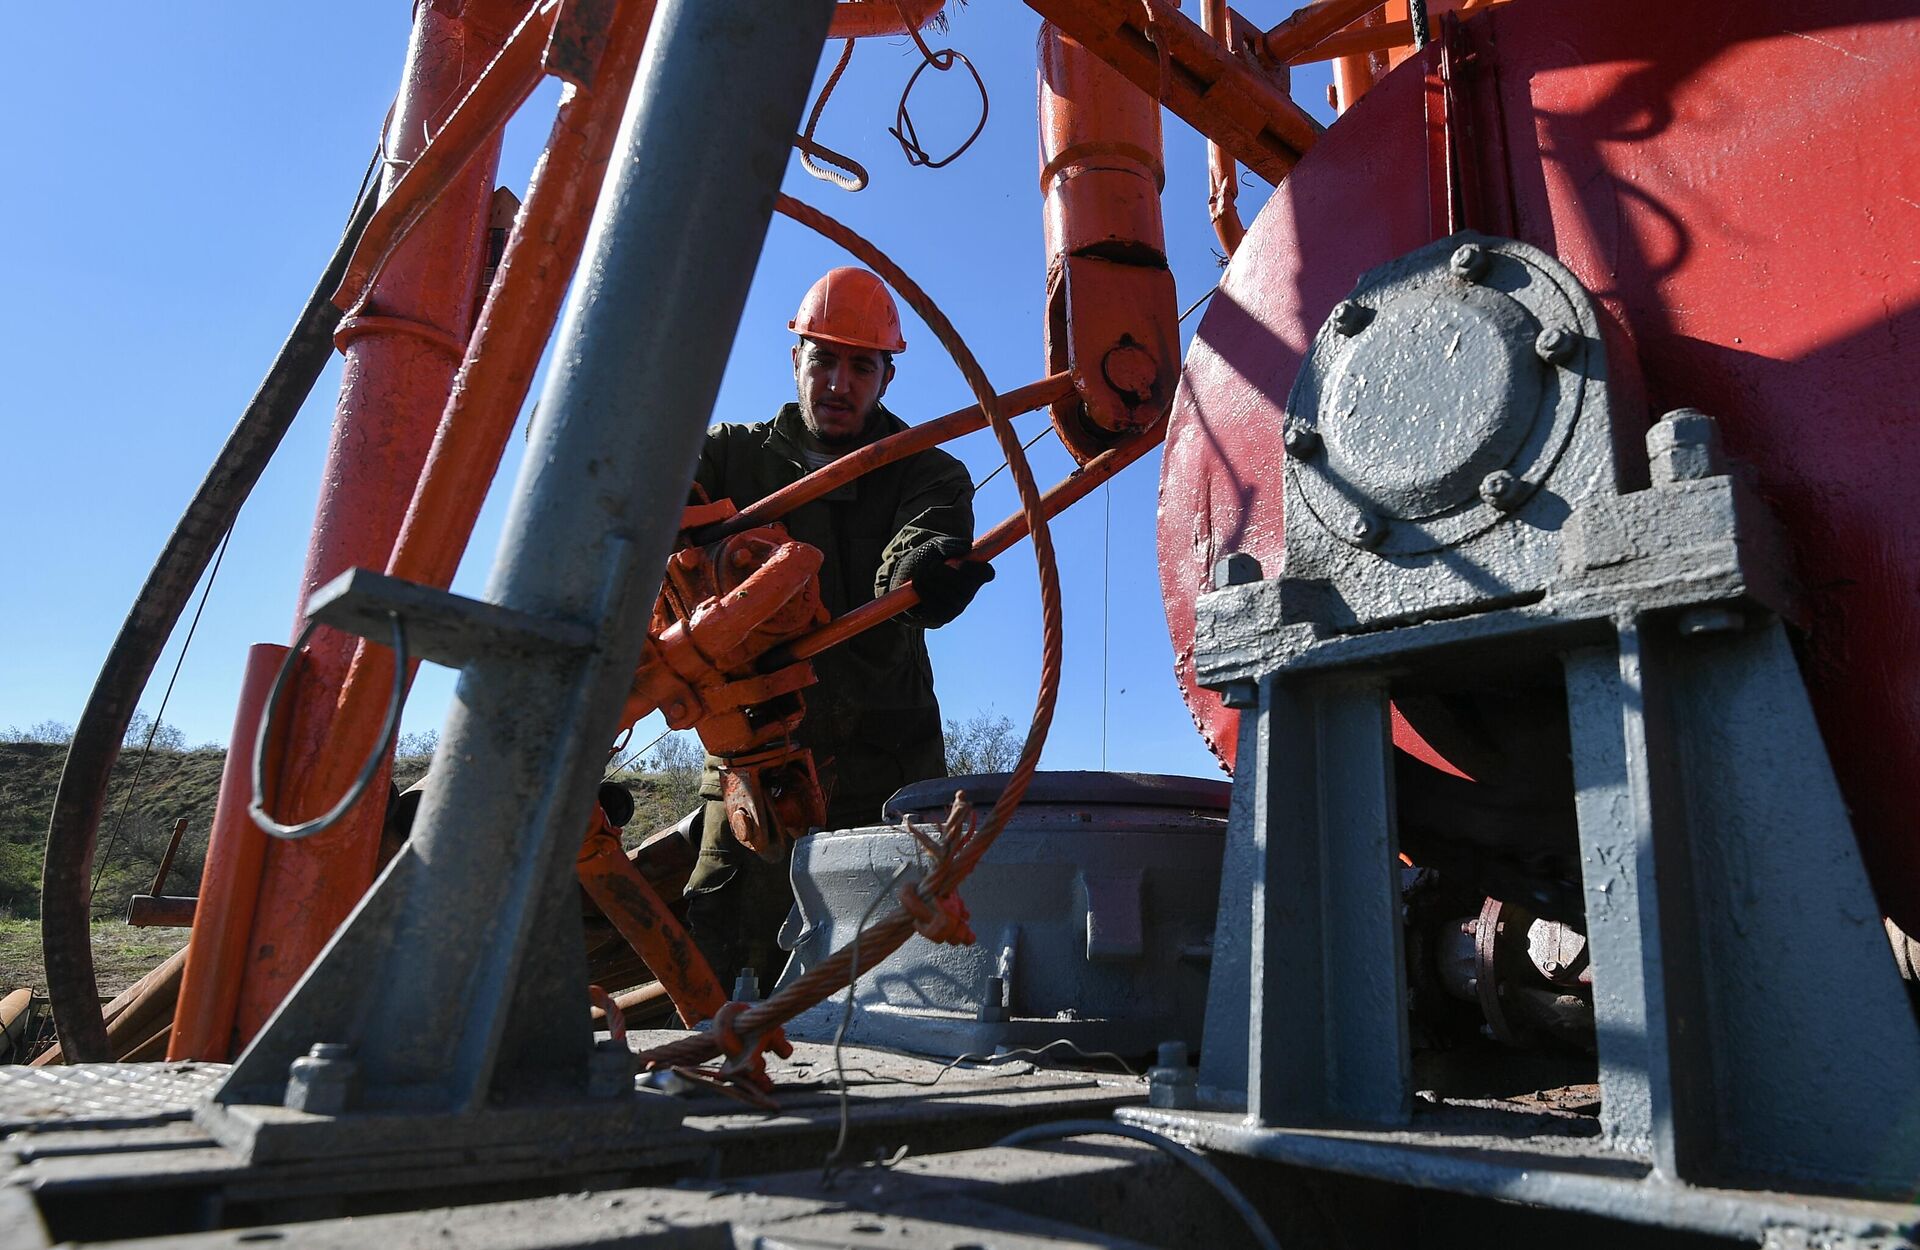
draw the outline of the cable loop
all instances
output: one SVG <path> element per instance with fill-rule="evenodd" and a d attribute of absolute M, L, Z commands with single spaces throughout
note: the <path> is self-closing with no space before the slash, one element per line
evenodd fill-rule
<path fill-rule="evenodd" d="M 957 159 L 969 149 L 983 131 L 990 113 L 989 96 L 979 72 L 965 55 L 951 48 L 932 53 L 914 30 L 914 40 L 923 53 L 923 61 L 911 74 L 902 92 L 896 112 L 896 124 L 888 130 L 900 145 L 910 165 L 932 169 L 942 168 Z M 980 117 L 971 133 L 954 151 L 940 159 L 933 159 L 920 143 L 908 107 L 912 91 L 921 74 L 930 66 L 943 72 L 951 69 L 956 62 L 965 66 L 972 78 L 980 98 Z"/>
<path fill-rule="evenodd" d="M 404 620 L 397 612 L 390 612 L 395 671 L 391 698 L 379 741 L 345 795 L 323 815 L 312 820 L 289 825 L 274 820 L 265 809 L 264 771 L 273 715 L 298 656 L 320 624 L 309 617 L 284 660 L 271 687 L 256 730 L 251 771 L 251 801 L 247 812 L 255 825 L 270 836 L 291 841 L 302 840 L 331 828 L 362 799 L 392 749 L 405 699 L 408 658 Z"/>
<path fill-rule="evenodd" d="M 812 108 L 803 131 L 795 136 L 794 145 L 800 152 L 802 168 L 812 176 L 852 192 L 863 190 L 869 183 L 868 173 L 859 162 L 817 142 L 814 137 L 817 126 L 828 100 L 848 66 L 857 40 L 850 38 L 845 41 L 842 52 Z M 825 169 L 814 163 L 816 158 L 827 162 L 838 169 Z"/>

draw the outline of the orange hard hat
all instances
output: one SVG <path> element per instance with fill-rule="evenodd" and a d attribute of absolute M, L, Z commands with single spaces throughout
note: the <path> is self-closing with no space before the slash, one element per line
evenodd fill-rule
<path fill-rule="evenodd" d="M 829 271 L 808 290 L 789 329 L 804 337 L 851 346 L 889 352 L 902 352 L 906 348 L 895 303 L 883 282 L 871 272 L 857 267 L 840 267 Z"/>

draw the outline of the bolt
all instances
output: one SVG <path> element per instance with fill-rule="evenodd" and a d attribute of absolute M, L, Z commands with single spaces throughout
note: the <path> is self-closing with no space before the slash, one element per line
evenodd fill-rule
<path fill-rule="evenodd" d="M 1745 628 L 1746 620 L 1740 612 L 1733 608 L 1716 606 L 1692 608 L 1682 613 L 1678 620 L 1678 629 L 1681 634 L 1688 637 L 1738 632 Z"/>
<path fill-rule="evenodd" d="M 1299 460 L 1311 457 L 1318 451 L 1321 441 L 1317 431 L 1311 426 L 1302 421 L 1288 420 L 1283 427 L 1283 446 L 1288 453 Z"/>
<path fill-rule="evenodd" d="M 610 1038 L 597 1042 L 589 1056 L 587 1092 L 589 1098 L 611 1098 L 634 1093 L 635 1059 L 624 1039 Z"/>
<path fill-rule="evenodd" d="M 683 721 L 687 714 L 686 704 L 682 701 L 676 700 L 668 705 L 665 709 L 667 719 L 671 722 Z"/>
<path fill-rule="evenodd" d="M 1542 966 L 1542 970 L 1545 975 L 1551 977 L 1558 975 L 1563 970 L 1563 966 L 1558 960 L 1546 960 Z"/>
<path fill-rule="evenodd" d="M 1538 356 L 1548 364 L 1560 364 L 1572 357 L 1580 338 L 1573 332 L 1563 327 L 1553 326 L 1542 330 L 1536 338 L 1534 346 Z"/>
<path fill-rule="evenodd" d="M 1453 252 L 1449 261 L 1449 270 L 1456 276 L 1468 282 L 1478 282 L 1486 273 L 1490 264 L 1490 258 L 1482 248 L 1474 244 L 1464 244 Z"/>
<path fill-rule="evenodd" d="M 1717 422 L 1709 415 L 1691 408 L 1682 408 L 1668 413 L 1648 431 L 1646 437 L 1651 479 L 1656 487 L 1721 475 L 1726 471 L 1722 460 Z"/>
<path fill-rule="evenodd" d="M 297 1058 L 290 1063 L 284 1103 L 288 1108 L 317 1115 L 339 1115 L 346 1109 L 357 1073 L 357 1065 L 351 1058 L 351 1047 L 342 1043 L 315 1043 L 306 1055 Z"/>
<path fill-rule="evenodd" d="M 1258 559 L 1246 553 L 1236 551 L 1216 560 L 1213 571 L 1213 586 L 1217 589 L 1230 586 L 1249 584 L 1262 581 L 1263 571 Z"/>
<path fill-rule="evenodd" d="M 1344 526 L 1346 538 L 1353 544 L 1370 550 L 1379 546 L 1386 536 L 1387 528 L 1386 523 L 1374 515 L 1364 511 L 1357 511 L 1348 518 Z"/>
<path fill-rule="evenodd" d="M 1525 483 L 1507 470 L 1496 470 L 1484 477 L 1479 486 L 1479 494 L 1486 503 L 1503 511 L 1510 511 L 1516 508 L 1523 502 L 1526 492 Z"/>
<path fill-rule="evenodd" d="M 730 559 L 734 567 L 738 569 L 745 569 L 754 563 L 754 554 L 744 546 L 736 546 L 732 552 Z"/>
<path fill-rule="evenodd" d="M 1364 330 L 1374 317 L 1374 311 L 1366 306 L 1350 300 L 1344 300 L 1336 304 L 1330 315 L 1328 324 L 1342 337 L 1352 337 Z"/>
<path fill-rule="evenodd" d="M 732 998 L 740 1002 L 753 1002 L 758 1000 L 760 996 L 756 970 L 751 967 L 743 967 L 738 971 L 733 989 Z"/>
<path fill-rule="evenodd" d="M 1191 1108 L 1197 1105 L 1197 1075 L 1189 1063 L 1187 1047 L 1185 1041 L 1170 1041 L 1159 1044 L 1156 1065 L 1148 1071 L 1149 1106 L 1172 1109 Z"/>

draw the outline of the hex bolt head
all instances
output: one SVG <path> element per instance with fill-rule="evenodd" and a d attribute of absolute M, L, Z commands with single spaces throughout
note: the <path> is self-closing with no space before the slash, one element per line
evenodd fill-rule
<path fill-rule="evenodd" d="M 1162 1042 L 1157 1049 L 1157 1063 L 1148 1071 L 1149 1103 L 1152 1107 L 1180 1109 L 1195 1107 L 1198 1101 L 1197 1073 L 1189 1064 L 1187 1047 L 1184 1041 Z"/>
<path fill-rule="evenodd" d="M 358 1073 L 350 1045 L 342 1043 L 315 1043 L 307 1054 L 296 1059 L 290 1064 L 283 1102 L 288 1108 L 317 1115 L 339 1115 L 347 1109 Z"/>
<path fill-rule="evenodd" d="M 1683 481 L 1693 481 L 1723 474 L 1727 471 L 1722 452 L 1717 422 L 1712 416 L 1693 408 L 1680 408 L 1667 413 L 1647 431 L 1646 437 L 1651 481 L 1656 486 L 1670 485 Z"/>
<path fill-rule="evenodd" d="M 1537 355 L 1546 363 L 1556 365 L 1563 363 L 1572 357 L 1579 343 L 1579 335 L 1561 326 L 1551 326 L 1542 330 L 1536 338 L 1534 346 Z"/>
<path fill-rule="evenodd" d="M 1484 249 L 1475 244 L 1465 244 L 1454 251 L 1449 260 L 1449 269 L 1452 274 L 1468 282 L 1478 282 L 1484 277 L 1491 263 L 1490 258 Z"/>
<path fill-rule="evenodd" d="M 1490 506 L 1503 511 L 1510 511 L 1518 507 L 1524 500 L 1526 492 L 1525 483 L 1507 470 L 1496 470 L 1483 477 L 1478 489 L 1479 496 Z"/>
<path fill-rule="evenodd" d="M 1351 300 L 1343 300 L 1333 308 L 1328 323 L 1335 332 L 1343 337 L 1352 337 L 1364 330 L 1374 317 L 1374 311 L 1366 306 Z"/>
<path fill-rule="evenodd" d="M 732 998 L 740 1002 L 754 1002 L 759 1000 L 760 992 L 756 970 L 751 967 L 742 967 L 737 974 L 733 989 Z"/>
<path fill-rule="evenodd" d="M 1232 586 L 1256 583 L 1263 579 L 1263 570 L 1258 560 L 1250 554 L 1235 551 L 1217 560 L 1213 570 L 1213 587 L 1217 589 Z"/>
<path fill-rule="evenodd" d="M 1302 421 L 1288 420 L 1283 429 L 1283 444 L 1286 450 L 1291 456 L 1301 459 L 1309 458 L 1317 453 L 1321 444 L 1320 436 L 1312 426 Z"/>
<path fill-rule="evenodd" d="M 1548 977 L 1557 976 L 1562 970 L 1562 964 L 1556 960 L 1548 960 L 1543 963 L 1541 971 Z"/>
<path fill-rule="evenodd" d="M 1007 1022 L 1011 1017 L 1007 1002 L 1006 983 L 1005 978 L 995 975 L 986 978 L 985 992 L 977 1014 L 977 1019 L 982 1022 L 993 1023 Z"/>
<path fill-rule="evenodd" d="M 1388 526 L 1382 519 L 1368 512 L 1358 510 L 1348 518 L 1344 525 L 1345 537 L 1353 544 L 1369 550 L 1376 548 L 1385 540 Z"/>

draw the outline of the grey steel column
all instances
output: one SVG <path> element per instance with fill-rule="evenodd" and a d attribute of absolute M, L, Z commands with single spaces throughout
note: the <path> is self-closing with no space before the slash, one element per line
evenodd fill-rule
<path fill-rule="evenodd" d="M 364 1091 L 358 1105 L 467 1111 L 486 1102 L 500 1063 L 520 1074 L 514 1094 L 536 1095 L 542 1068 L 562 1090 L 582 1080 L 590 1034 L 571 870 L 617 715 L 628 686 L 830 16 L 834 0 L 662 0 L 565 314 L 486 598 L 519 614 L 588 626 L 596 639 L 589 649 L 484 653 L 465 665 L 410 843 L 240 1062 L 220 1098 L 228 1102 L 276 1097 L 291 1059 L 319 1040 L 353 1045 Z"/>

